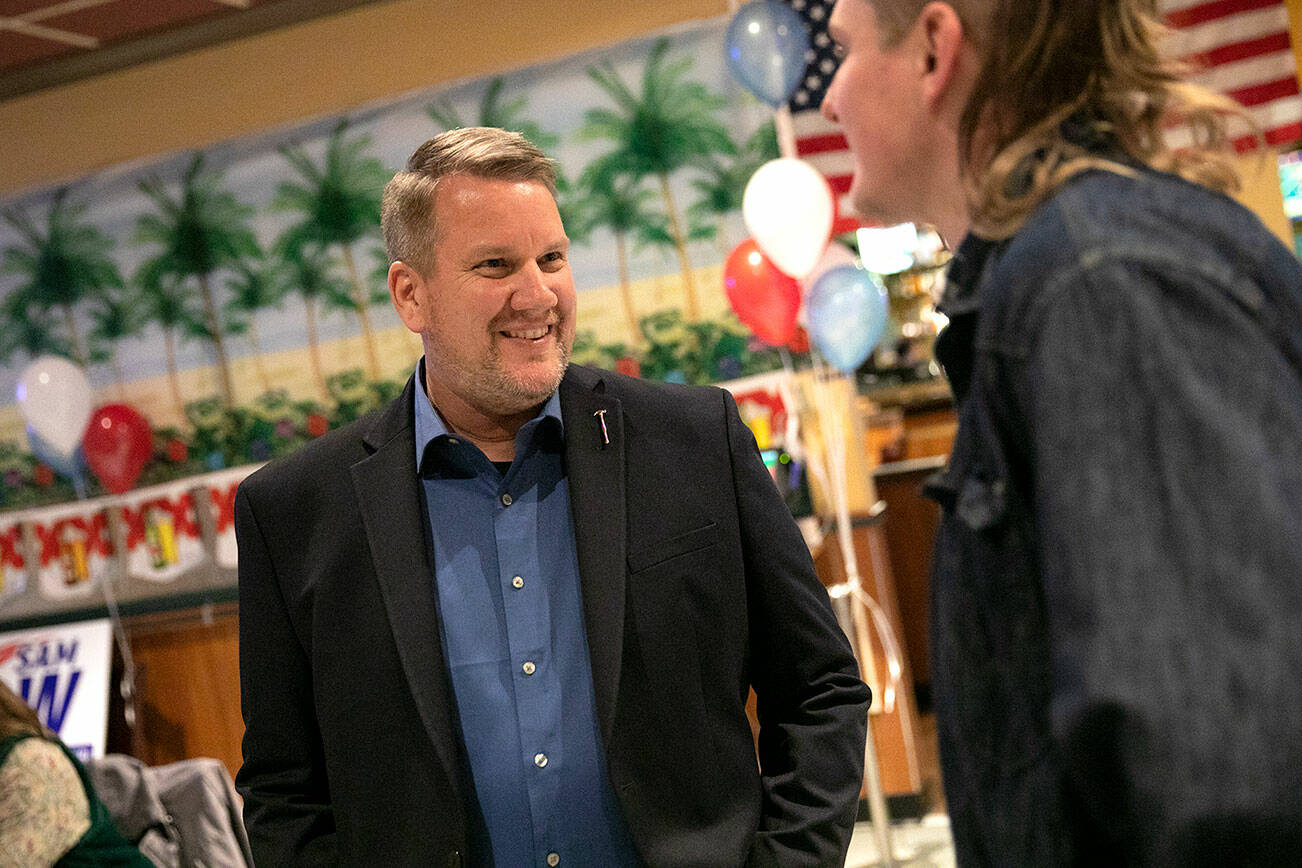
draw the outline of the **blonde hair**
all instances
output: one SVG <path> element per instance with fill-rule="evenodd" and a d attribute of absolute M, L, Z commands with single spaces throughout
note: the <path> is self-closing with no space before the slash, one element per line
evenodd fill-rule
<path fill-rule="evenodd" d="M 1090 168 L 1132 174 L 1128 161 L 1167 171 L 1225 193 L 1240 186 L 1227 124 L 1231 116 L 1247 117 L 1235 101 L 1184 81 L 1188 67 L 1164 55 L 1158 45 L 1165 32 L 1152 0 L 949 0 L 979 54 L 979 70 L 959 125 L 960 155 L 974 231 L 989 238 L 1007 237 L 1019 228 L 1032 210 L 1068 179 Z M 887 43 L 902 38 L 926 4 L 926 0 L 871 0 Z M 1189 145 L 1174 150 L 1165 136 L 1172 123 L 1184 126 L 1190 134 Z M 1074 128 L 1070 137 L 1063 130 L 1068 121 Z"/>
<path fill-rule="evenodd" d="M 497 180 L 541 182 L 555 197 L 556 177 L 553 162 L 523 135 L 491 127 L 466 127 L 448 131 L 425 142 L 410 157 L 404 170 L 397 173 L 384 187 L 381 206 L 381 224 L 389 262 L 402 260 L 424 274 L 432 265 L 432 250 L 438 235 L 433 196 L 440 178 L 460 174 Z"/>

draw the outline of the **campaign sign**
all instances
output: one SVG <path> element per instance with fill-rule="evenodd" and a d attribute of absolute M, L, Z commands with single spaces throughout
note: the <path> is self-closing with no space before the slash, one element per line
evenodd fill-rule
<path fill-rule="evenodd" d="M 106 743 L 112 636 L 110 620 L 104 619 L 65 624 L 0 634 L 0 679 L 36 710 L 42 722 L 57 735 L 80 759 L 104 756 Z"/>

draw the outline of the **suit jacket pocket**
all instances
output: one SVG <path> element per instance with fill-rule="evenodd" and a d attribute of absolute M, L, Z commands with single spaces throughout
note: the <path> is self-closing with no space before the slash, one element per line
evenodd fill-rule
<path fill-rule="evenodd" d="M 628 575 L 628 613 L 632 628 L 625 636 L 625 670 L 620 690 L 638 695 L 645 715 L 639 726 L 653 738 L 659 751 L 675 759 L 664 768 L 684 788 L 693 789 L 702 777 L 714 774 L 711 729 L 706 707 L 701 658 L 702 648 L 700 620 L 710 614 L 701 610 L 700 594 L 718 585 L 718 568 L 713 562 L 709 543 L 701 544 L 702 530 L 715 532 L 711 526 L 675 538 L 638 558 L 629 557 L 630 563 L 652 561 L 650 565 Z M 717 604 L 705 604 L 707 610 L 717 609 Z"/>
<path fill-rule="evenodd" d="M 636 573 L 658 565 L 670 559 L 702 549 L 714 544 L 718 538 L 718 531 L 716 523 L 712 521 L 710 523 L 630 553 L 627 557 L 627 564 L 630 573 Z"/>

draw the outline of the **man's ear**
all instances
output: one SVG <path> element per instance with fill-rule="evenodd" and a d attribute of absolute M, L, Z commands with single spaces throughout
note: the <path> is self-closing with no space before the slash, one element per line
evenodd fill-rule
<path fill-rule="evenodd" d="M 406 327 L 413 332 L 419 334 L 423 331 L 426 324 L 425 300 L 419 290 L 423 284 L 423 279 L 416 269 L 400 260 L 390 263 L 387 278 L 392 302 L 396 311 Z"/>
<path fill-rule="evenodd" d="M 948 3 L 936 1 L 926 4 L 915 23 L 913 37 L 918 40 L 924 77 L 924 95 L 929 103 L 936 104 L 952 89 L 963 52 L 965 32 L 962 23 L 956 11 Z"/>

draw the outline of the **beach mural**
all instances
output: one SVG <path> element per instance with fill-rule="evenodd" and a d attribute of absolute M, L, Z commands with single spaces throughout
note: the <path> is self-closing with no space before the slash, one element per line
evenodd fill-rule
<path fill-rule="evenodd" d="M 724 381 L 780 366 L 778 352 L 757 341 L 729 309 L 721 281 L 724 258 L 747 234 L 741 219 L 741 194 L 755 169 L 778 154 L 771 111 L 734 82 L 724 65 L 725 21 L 710 21 L 567 59 L 412 94 L 337 116 L 106 171 L 0 203 L 0 509 L 33 507 L 107 492 L 95 473 L 83 473 L 81 493 L 71 483 L 79 468 L 53 467 L 26 433 L 14 390 L 33 360 L 62 355 L 86 372 L 96 405 L 124 405 L 148 421 L 149 453 L 133 482 L 137 488 L 223 472 L 280 456 L 396 396 L 420 354 L 419 340 L 402 326 L 388 301 L 378 202 L 382 185 L 424 139 L 456 125 L 485 124 L 521 131 L 559 161 L 561 212 L 570 235 L 581 322 L 573 359 L 647 377 L 690 382 Z"/>

